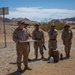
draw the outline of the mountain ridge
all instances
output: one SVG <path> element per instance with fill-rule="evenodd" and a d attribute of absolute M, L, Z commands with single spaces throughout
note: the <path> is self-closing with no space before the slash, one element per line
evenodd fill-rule
<path fill-rule="evenodd" d="M 39 23 L 39 22 L 31 20 L 27 18 L 16 18 L 8 19 L 10 18 L 5 18 L 5 23 L 16 25 L 16 24 L 18 20 L 22 20 L 31 25 L 38 23 Z M 71 22 L 75 22 L 75 17 L 71 17 L 71 18 L 57 19 L 52 19 L 52 21 L 60 21 L 69 22 L 67 21 Z M 4 22 L 3 21 L 3 19 L 0 15 L 0 23 Z"/>
<path fill-rule="evenodd" d="M 16 21 L 22 20 L 26 22 L 27 23 L 32 25 L 33 24 L 39 23 L 39 22 L 31 20 L 30 20 L 27 18 L 16 18 L 8 19 L 10 18 L 5 18 L 5 23 L 11 24 L 15 24 L 14 25 L 18 22 Z M 0 15 L 0 23 L 4 22 L 3 21 L 3 19 Z"/>

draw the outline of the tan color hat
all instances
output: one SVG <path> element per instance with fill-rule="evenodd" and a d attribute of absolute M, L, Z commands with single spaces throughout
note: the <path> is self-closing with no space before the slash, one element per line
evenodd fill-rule
<path fill-rule="evenodd" d="M 51 27 L 55 27 L 55 24 L 53 23 L 52 22 Z"/>
<path fill-rule="evenodd" d="M 70 25 L 69 24 L 65 24 L 64 27 L 65 28 L 66 27 L 70 27 Z"/>

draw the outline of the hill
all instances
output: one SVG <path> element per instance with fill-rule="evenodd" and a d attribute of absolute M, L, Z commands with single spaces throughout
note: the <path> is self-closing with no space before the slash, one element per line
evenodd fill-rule
<path fill-rule="evenodd" d="M 60 19 L 53 19 L 52 22 L 64 22 L 75 23 L 75 17 L 73 17 L 71 18 Z"/>
<path fill-rule="evenodd" d="M 38 23 L 37 21 L 33 21 L 28 19 L 29 18 L 16 18 L 8 19 L 10 18 L 5 18 L 5 23 L 11 25 L 16 25 L 18 20 L 22 20 L 31 25 Z M 0 25 L 3 21 L 3 19 L 0 15 Z"/>

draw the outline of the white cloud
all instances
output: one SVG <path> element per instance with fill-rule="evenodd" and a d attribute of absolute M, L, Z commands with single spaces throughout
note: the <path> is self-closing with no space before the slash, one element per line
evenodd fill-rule
<path fill-rule="evenodd" d="M 75 17 L 75 10 L 61 9 L 48 9 L 40 7 L 18 7 L 20 8 L 15 8 L 15 10 L 11 11 L 10 9 L 9 15 L 7 17 L 11 18 L 15 17 L 16 18 L 22 17 L 23 18 L 28 18 L 33 20 L 37 20 L 37 17 L 39 20 L 43 20 L 44 18 L 48 18 L 46 19 L 51 18 L 57 19 L 58 17 L 58 19 L 63 18 L 71 17 Z"/>

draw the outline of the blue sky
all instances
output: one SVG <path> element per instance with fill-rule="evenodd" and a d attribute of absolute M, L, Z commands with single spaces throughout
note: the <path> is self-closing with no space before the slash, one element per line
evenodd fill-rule
<path fill-rule="evenodd" d="M 9 7 L 9 15 L 6 15 L 6 17 L 11 18 L 20 18 L 18 17 L 22 18 L 20 17 L 25 18 L 26 18 L 37 21 L 50 20 L 50 18 L 55 19 L 59 19 L 66 18 L 75 17 L 75 0 L 0 0 L 0 8 L 3 7 Z"/>

